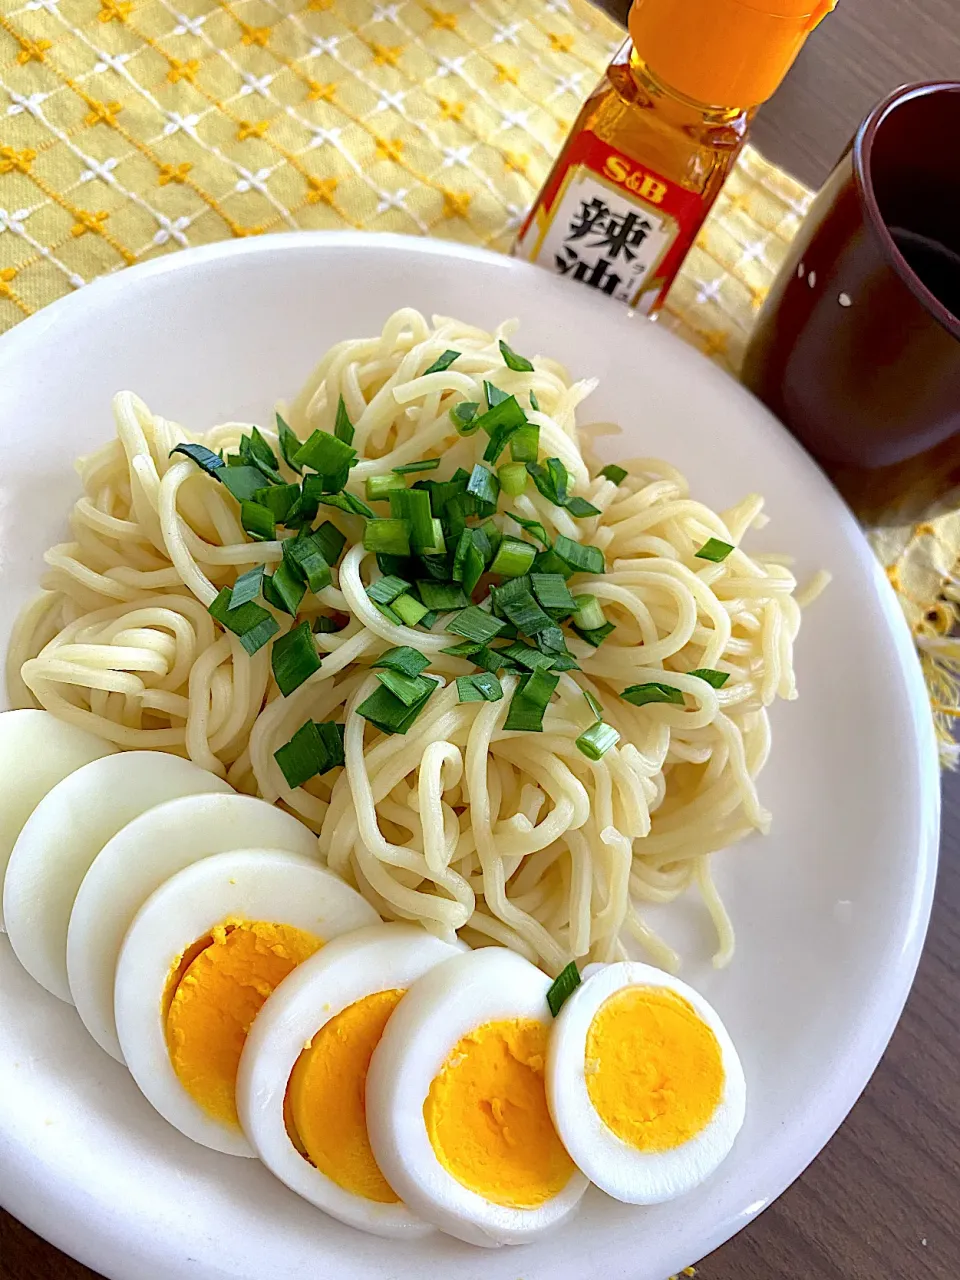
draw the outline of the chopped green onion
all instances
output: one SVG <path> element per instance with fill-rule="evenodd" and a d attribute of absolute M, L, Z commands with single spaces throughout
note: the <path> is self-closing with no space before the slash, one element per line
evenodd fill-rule
<path fill-rule="evenodd" d="M 533 410 L 540 411 L 540 405 L 535 392 L 531 389 L 529 396 L 530 403 Z"/>
<path fill-rule="evenodd" d="M 402 619 L 390 605 L 385 604 L 378 602 L 374 602 L 376 607 L 380 613 L 396 626 L 403 625 Z"/>
<path fill-rule="evenodd" d="M 568 651 L 563 633 L 559 627 L 551 620 L 550 625 L 544 627 L 533 634 L 537 647 L 543 652 L 551 655 L 570 656 Z"/>
<path fill-rule="evenodd" d="M 449 583 L 451 574 L 447 555 L 432 555 L 420 553 L 417 559 L 418 563 L 426 572 L 430 580 L 434 582 Z"/>
<path fill-rule="evenodd" d="M 264 576 L 262 587 L 264 598 L 275 607 L 295 617 L 306 590 L 306 586 L 302 576 L 294 565 L 285 557 L 273 574 Z"/>
<path fill-rule="evenodd" d="M 349 514 L 358 515 L 371 519 L 376 517 L 374 511 L 352 493 L 344 492 L 323 496 L 318 500 L 323 504 L 343 511 Z"/>
<path fill-rule="evenodd" d="M 637 706 L 641 706 L 657 703 L 666 703 L 678 705 L 684 705 L 683 692 L 677 687 L 657 682 L 650 682 L 631 686 L 623 690 L 620 696 L 626 701 Z"/>
<path fill-rule="evenodd" d="M 501 587 L 493 592 L 495 602 L 509 620 L 523 634 L 534 637 L 549 627 L 559 632 L 549 615 L 538 605 L 528 588 L 513 598 L 504 598 Z"/>
<path fill-rule="evenodd" d="M 510 398 L 510 393 L 504 391 L 488 381 L 484 379 L 484 389 L 488 410 L 492 409 L 502 402 Z"/>
<path fill-rule="evenodd" d="M 345 761 L 343 743 L 344 726 L 331 721 L 322 723 L 308 720 L 287 743 L 275 752 L 274 756 L 289 787 L 295 789 L 316 776 L 343 765 Z"/>
<path fill-rule="evenodd" d="M 502 338 L 499 342 L 499 348 L 505 363 L 511 370 L 519 372 L 534 372 L 534 365 L 527 359 L 519 355 L 512 350 Z"/>
<path fill-rule="evenodd" d="M 573 626 L 579 631 L 590 631 L 605 626 L 606 620 L 603 609 L 596 597 L 592 595 L 586 594 L 575 597 L 575 610 L 572 620 Z"/>
<path fill-rule="evenodd" d="M 388 689 L 380 685 L 356 708 L 357 713 L 387 734 L 404 733 L 410 728 L 433 693 L 438 686 L 438 682 L 422 677 L 424 684 L 429 686 L 420 699 L 408 707 Z"/>
<path fill-rule="evenodd" d="M 324 478 L 318 475 L 310 474 L 302 479 L 299 496 L 288 512 L 285 521 L 289 528 L 299 524 L 309 524 L 316 516 L 319 510 L 319 504 L 323 496 L 324 486 Z"/>
<path fill-rule="evenodd" d="M 620 734 L 615 728 L 599 720 L 595 724 L 578 736 L 574 745 L 589 759 L 593 761 L 599 761 L 606 752 L 620 740 Z"/>
<path fill-rule="evenodd" d="M 550 544 L 550 540 L 542 523 L 536 520 L 526 518 L 510 511 L 509 516 L 514 520 L 526 531 L 530 533 L 549 550 Z"/>
<path fill-rule="evenodd" d="M 445 371 L 454 363 L 461 353 L 451 349 L 447 349 L 427 368 L 423 372 L 422 376 Z"/>
<path fill-rule="evenodd" d="M 563 1005 L 573 992 L 581 984 L 581 977 L 575 962 L 571 961 L 560 973 L 551 985 L 547 992 L 547 1002 L 553 1017 L 557 1017 Z"/>
<path fill-rule="evenodd" d="M 240 454 L 243 460 L 259 468 L 267 478 L 279 484 L 284 483 L 279 470 L 279 464 L 275 454 L 256 426 L 253 426 L 250 435 L 241 437 L 240 446 Z"/>
<path fill-rule="evenodd" d="M 560 573 L 566 580 L 575 572 L 565 561 L 560 559 L 550 547 L 548 542 L 548 549 L 539 554 L 534 565 L 534 571 L 548 573 Z"/>
<path fill-rule="evenodd" d="M 506 535 L 502 540 L 490 568 L 491 573 L 511 578 L 519 577 L 528 573 L 536 557 L 536 549 L 533 544 Z"/>
<path fill-rule="evenodd" d="M 424 562 L 432 556 L 436 557 L 443 556 L 446 550 L 442 522 L 436 518 L 431 518 L 431 540 L 418 549 Z"/>
<path fill-rule="evenodd" d="M 253 500 L 254 494 L 264 487 L 265 476 L 259 468 L 249 465 L 238 465 L 234 466 L 226 466 L 217 473 L 224 485 L 238 502 Z"/>
<path fill-rule="evenodd" d="M 410 595 L 405 594 L 392 601 L 392 607 L 399 616 L 404 624 L 411 627 L 416 625 L 422 621 L 429 609 Z"/>
<path fill-rule="evenodd" d="M 377 672 L 377 677 L 381 684 L 397 697 L 407 707 L 413 706 L 426 692 L 432 692 L 433 682 L 418 676 L 409 676 L 392 669 L 386 669 Z"/>
<path fill-rule="evenodd" d="M 223 587 L 208 607 L 208 611 L 217 622 L 237 636 L 248 654 L 253 655 L 268 642 L 281 629 L 276 620 L 268 611 L 250 600 L 231 610 L 229 606 L 233 590 L 229 587 Z"/>
<path fill-rule="evenodd" d="M 282 545 L 284 557 L 291 562 L 291 566 L 305 579 L 311 591 L 317 593 L 332 583 L 332 577 L 330 568 L 322 552 L 321 542 L 313 535 L 302 533 L 295 538 L 285 540 Z"/>
<path fill-rule="evenodd" d="M 616 464 L 609 464 L 600 470 L 599 475 L 612 482 L 616 485 L 620 485 L 628 474 L 627 470 Z"/>
<path fill-rule="evenodd" d="M 470 603 L 459 583 L 440 582 L 423 580 L 418 580 L 416 585 L 421 599 L 428 609 L 441 612 L 464 608 Z"/>
<path fill-rule="evenodd" d="M 503 691 L 499 680 L 494 673 L 484 672 L 477 674 L 458 677 L 457 681 L 458 699 L 460 703 L 483 701 L 494 702 L 501 700 L 503 696 Z"/>
<path fill-rule="evenodd" d="M 383 475 L 376 475 L 368 477 L 365 482 L 365 496 L 368 502 L 388 500 L 390 493 L 396 490 L 406 490 L 406 483 L 401 476 L 391 473 Z"/>
<path fill-rule="evenodd" d="M 401 556 L 410 555 L 409 525 L 406 520 L 391 518 L 369 520 L 364 528 L 363 541 L 364 548 L 369 551 L 386 553 Z"/>
<path fill-rule="evenodd" d="M 481 646 L 473 656 L 472 661 L 485 672 L 496 673 L 506 667 L 511 670 L 515 668 L 513 662 L 503 656 L 502 651 L 486 646 Z"/>
<path fill-rule="evenodd" d="M 571 594 L 566 584 L 565 578 L 560 574 L 546 574 L 534 572 L 531 575 L 531 587 L 536 600 L 546 610 L 560 610 L 564 615 L 573 612 L 577 607 L 578 603 Z"/>
<path fill-rule="evenodd" d="M 730 544 L 715 538 L 710 538 L 699 550 L 694 553 L 696 558 L 700 558 L 715 563 L 719 563 L 725 560 L 730 553 L 734 550 L 734 546 Z"/>
<path fill-rule="evenodd" d="M 585 641 L 595 648 L 598 648 L 605 638 L 616 629 L 613 623 L 606 622 L 598 628 L 584 629 L 574 624 L 574 630 Z"/>
<path fill-rule="evenodd" d="M 333 434 L 316 429 L 295 455 L 295 461 L 302 467 L 306 466 L 325 476 L 331 476 L 349 467 L 356 455 L 356 450 Z"/>
<path fill-rule="evenodd" d="M 276 524 L 284 524 L 290 513 L 299 499 L 301 492 L 300 486 L 296 484 L 280 484 L 267 486 L 256 491 L 253 496 L 253 501 L 269 510 L 272 514 Z"/>
<path fill-rule="evenodd" d="M 596 720 L 602 720 L 603 714 L 603 709 L 598 699 L 587 689 L 582 690 L 584 698 Z"/>
<path fill-rule="evenodd" d="M 309 623 L 304 621 L 276 640 L 271 651 L 271 660 L 274 677 L 283 696 L 288 696 L 304 683 L 310 676 L 320 668 L 321 660 L 313 640 Z"/>
<path fill-rule="evenodd" d="M 528 477 L 525 466 L 521 463 L 515 462 L 499 466 L 497 473 L 502 492 L 508 496 L 514 497 L 523 493 L 527 485 Z"/>
<path fill-rule="evenodd" d="M 565 507 L 567 500 L 568 472 L 559 458 L 548 458 L 544 464 L 534 461 L 526 462 L 527 469 L 540 493 L 549 501 L 558 506 Z"/>
<path fill-rule="evenodd" d="M 483 456 L 485 461 L 495 463 L 513 434 L 527 421 L 515 397 L 509 396 L 502 400 L 477 420 L 477 426 L 486 431 L 490 439 Z"/>
<path fill-rule="evenodd" d="M 483 647 L 477 642 L 469 641 L 465 641 L 457 645 L 443 649 L 441 652 L 447 655 L 458 657 L 469 658 L 479 651 Z"/>
<path fill-rule="evenodd" d="M 440 616 L 440 611 L 432 610 L 424 614 L 418 625 L 427 631 L 431 630 Z"/>
<path fill-rule="evenodd" d="M 467 555 L 473 544 L 472 530 L 464 528 L 460 534 L 457 543 L 451 568 L 451 576 L 454 581 L 462 582 Z"/>
<path fill-rule="evenodd" d="M 562 672 L 574 670 L 580 671 L 579 663 L 568 653 L 564 654 L 551 655 L 554 659 L 553 671 Z"/>
<path fill-rule="evenodd" d="M 477 430 L 476 416 L 480 407 L 479 402 L 461 402 L 450 410 L 451 419 L 461 435 L 470 435 Z"/>
<path fill-rule="evenodd" d="M 299 474 L 302 468 L 294 462 L 294 458 L 302 443 L 279 413 L 275 413 L 281 454 L 288 467 Z"/>
<path fill-rule="evenodd" d="M 334 566 L 346 544 L 346 539 L 339 529 L 329 521 L 325 521 L 313 532 L 312 536 L 316 542 L 324 559 L 329 566 Z"/>
<path fill-rule="evenodd" d="M 567 498 L 565 508 L 573 517 L 579 519 L 599 515 L 601 510 L 585 499 L 579 496 L 574 495 Z"/>
<path fill-rule="evenodd" d="M 517 462 L 536 462 L 539 454 L 539 441 L 540 429 L 538 425 L 526 422 L 513 433 L 510 439 L 511 458 Z"/>
<path fill-rule="evenodd" d="M 253 501 L 242 501 L 241 506 L 240 518 L 242 527 L 255 541 L 263 541 L 274 540 L 276 533 L 276 524 L 273 514 L 269 508 Z"/>
<path fill-rule="evenodd" d="M 599 547 L 581 544 L 561 535 L 556 540 L 553 547 L 554 554 L 568 565 L 575 572 L 582 572 L 597 575 L 605 572 L 603 552 Z"/>
<path fill-rule="evenodd" d="M 501 655 L 529 671 L 534 671 L 540 668 L 550 669 L 555 666 L 556 660 L 552 655 L 546 654 L 520 641 L 516 641 L 507 647 L 498 651 Z"/>
<path fill-rule="evenodd" d="M 723 672 L 713 669 L 697 669 L 690 672 L 689 674 L 705 681 L 715 689 L 719 690 L 726 684 L 730 677 L 729 673 Z"/>
<path fill-rule="evenodd" d="M 480 502 L 488 504 L 495 509 L 499 498 L 499 482 L 494 474 L 480 463 L 474 466 L 467 484 L 467 493 L 477 498 Z"/>
<path fill-rule="evenodd" d="M 536 671 L 528 677 L 522 677 L 512 698 L 503 729 L 530 732 L 542 732 L 542 722 L 546 707 L 554 693 L 559 682 L 558 676 L 541 669 Z"/>
<path fill-rule="evenodd" d="M 255 600 L 260 593 L 265 570 L 265 566 L 262 564 L 238 577 L 233 587 L 228 605 L 229 610 L 234 610 L 251 600 Z"/>
<path fill-rule="evenodd" d="M 354 427 L 349 417 L 342 394 L 339 398 L 335 419 L 334 432 L 335 437 L 346 445 L 352 445 L 354 434 Z"/>
<path fill-rule="evenodd" d="M 501 531 L 492 519 L 487 519 L 474 532 L 475 536 L 474 541 L 478 548 L 488 561 L 492 559 L 501 542 L 503 535 Z"/>
<path fill-rule="evenodd" d="M 398 646 L 387 650 L 375 661 L 371 664 L 373 668 L 381 668 L 395 671 L 410 677 L 419 676 L 430 664 L 430 660 L 410 646 Z"/>
<path fill-rule="evenodd" d="M 415 548 L 432 548 L 435 542 L 435 536 L 429 491 L 422 489 L 404 489 L 394 490 L 389 494 L 391 516 L 409 521 L 410 541 Z"/>
<path fill-rule="evenodd" d="M 344 624 L 329 616 L 321 615 L 315 618 L 313 624 L 313 629 L 314 633 L 329 634 L 336 633 L 343 629 Z"/>
<path fill-rule="evenodd" d="M 433 471 L 439 467 L 441 460 L 440 458 L 432 458 L 408 463 L 393 468 L 393 473 L 400 476 L 419 472 Z"/>
<path fill-rule="evenodd" d="M 393 575 L 389 575 L 381 578 L 366 588 L 367 596 L 376 603 L 389 605 L 402 594 L 410 590 L 411 583 Z"/>
<path fill-rule="evenodd" d="M 176 445 L 170 452 L 170 457 L 175 453 L 181 453 L 190 459 L 209 475 L 216 479 L 221 479 L 219 472 L 225 468 L 225 463 L 220 456 L 203 445 L 184 442 Z"/>
<path fill-rule="evenodd" d="M 447 625 L 446 630 L 453 634 L 461 635 L 466 639 L 484 644 L 498 635 L 505 629 L 506 624 L 485 611 L 476 606 L 470 605 L 455 616 Z"/>

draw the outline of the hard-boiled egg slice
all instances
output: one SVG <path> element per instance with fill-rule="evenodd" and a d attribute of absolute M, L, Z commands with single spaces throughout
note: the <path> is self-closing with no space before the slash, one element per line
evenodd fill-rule
<path fill-rule="evenodd" d="M 128 822 L 159 803 L 184 795 L 213 792 L 232 793 L 227 783 L 189 761 L 163 752 L 122 752 L 88 763 L 62 780 L 41 800 L 21 831 L 11 855 L 4 883 L 3 901 L 4 915 L 11 944 L 23 967 L 51 993 L 71 1004 L 66 958 L 68 924 L 74 901 L 86 872 L 101 849 Z"/>
<path fill-rule="evenodd" d="M 115 994 L 116 1027 L 123 1056 L 140 1090 L 168 1122 L 199 1143 L 228 1154 L 254 1155 L 240 1128 L 235 1100 L 236 1074 L 248 1030 L 267 997 L 294 968 L 333 937 L 379 920 L 372 907 L 341 879 L 307 858 L 274 850 L 243 850 L 212 855 L 178 872 L 151 895 L 136 916 L 124 940 L 117 967 Z"/>
<path fill-rule="evenodd" d="M 153 807 L 122 828 L 98 853 L 82 882 L 71 912 L 67 942 L 67 967 L 71 996 L 88 1031 L 107 1053 L 122 1062 L 114 1015 L 115 970 L 123 939 L 137 911 L 155 890 L 180 870 L 207 856 L 244 847 L 277 849 L 317 857 L 317 838 L 307 827 L 277 807 L 250 796 L 211 794 L 182 797 Z"/>
<path fill-rule="evenodd" d="M 715 1011 L 695 990 L 664 972 L 639 962 L 624 962 L 603 966 L 578 987 L 559 1010 L 547 1056 L 547 1092 L 554 1123 L 577 1166 L 606 1193 L 630 1204 L 656 1204 L 682 1195 L 703 1181 L 727 1157 L 744 1120 L 746 1091 L 743 1070 L 732 1042 Z"/>
<path fill-rule="evenodd" d="M 0 809 L 0 883 L 1 887 L 12 850 L 23 826 L 38 804 L 54 786 L 75 770 L 116 750 L 112 745 L 44 711 L 24 709 L 0 712 L 0 775 L 4 780 L 3 803 Z M 0 932 L 4 931 L 3 913 L 0 909 Z"/>
<path fill-rule="evenodd" d="M 466 949 L 442 941 L 411 924 L 382 924 L 339 937 L 303 963 L 266 1002 L 247 1038 L 237 1079 L 237 1107 L 245 1134 L 266 1166 L 295 1192 L 346 1224 L 383 1236 L 410 1238 L 435 1230 L 403 1204 L 378 1168 L 370 1147 L 366 1123 L 365 1088 L 368 1064 L 386 1023 L 407 989 L 428 970 Z"/>
<path fill-rule="evenodd" d="M 387 1181 L 411 1208 L 449 1233 L 470 1243 L 490 1246 L 527 1241 L 557 1226 L 573 1211 L 588 1184 L 563 1147 L 548 1113 L 544 1082 L 544 1065 L 551 1020 L 546 998 L 550 980 L 521 956 L 499 948 L 487 948 L 457 957 L 435 967 L 411 987 L 388 1022 L 372 1058 L 367 1081 L 367 1122 L 373 1153 Z"/>

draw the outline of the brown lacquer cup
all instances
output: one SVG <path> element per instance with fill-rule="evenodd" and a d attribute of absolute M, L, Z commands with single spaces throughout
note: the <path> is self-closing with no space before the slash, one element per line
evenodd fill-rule
<path fill-rule="evenodd" d="M 764 308 L 745 360 L 743 379 L 814 456 L 861 519 L 869 524 L 901 524 L 960 506 L 960 83 L 932 83 L 905 87 L 877 107 L 864 123 L 813 205 Z"/>

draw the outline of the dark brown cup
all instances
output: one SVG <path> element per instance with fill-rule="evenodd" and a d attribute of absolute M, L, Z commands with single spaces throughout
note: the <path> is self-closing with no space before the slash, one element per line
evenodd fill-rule
<path fill-rule="evenodd" d="M 743 379 L 819 462 L 861 520 L 871 524 L 902 524 L 960 506 L 960 83 L 939 82 L 903 87 L 872 111 L 814 203 L 766 303 L 744 362 Z"/>

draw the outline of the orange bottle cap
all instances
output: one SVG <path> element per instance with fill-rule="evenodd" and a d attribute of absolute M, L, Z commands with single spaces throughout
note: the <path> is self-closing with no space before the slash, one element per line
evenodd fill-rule
<path fill-rule="evenodd" d="M 631 39 L 640 58 L 666 86 L 702 104 L 718 107 L 751 107 L 766 101 L 774 93 L 792 65 L 809 34 L 836 5 L 837 0 L 634 0 L 628 20 Z"/>

